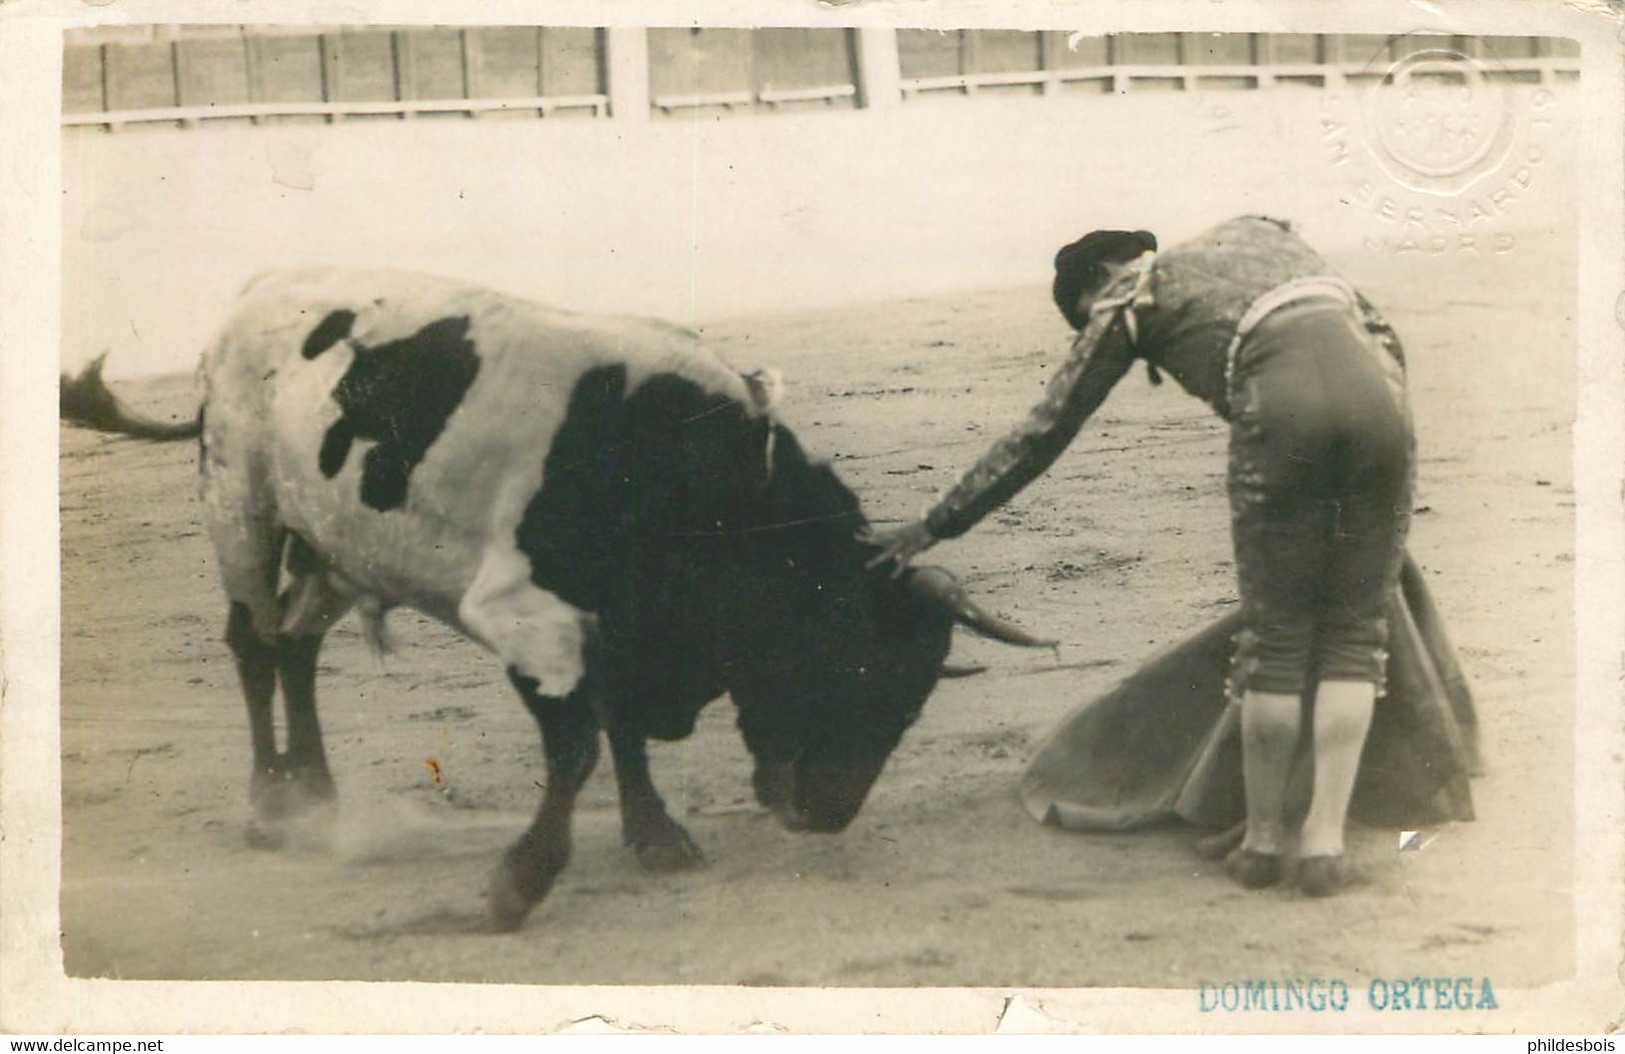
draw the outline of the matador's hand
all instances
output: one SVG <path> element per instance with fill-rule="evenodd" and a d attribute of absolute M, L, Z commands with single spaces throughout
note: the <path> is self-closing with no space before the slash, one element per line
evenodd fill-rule
<path fill-rule="evenodd" d="M 871 570 L 893 562 L 892 577 L 900 576 L 915 555 L 931 547 L 938 539 L 931 533 L 924 520 L 918 520 L 893 530 L 867 533 L 862 540 L 880 546 L 880 552 L 866 564 Z"/>

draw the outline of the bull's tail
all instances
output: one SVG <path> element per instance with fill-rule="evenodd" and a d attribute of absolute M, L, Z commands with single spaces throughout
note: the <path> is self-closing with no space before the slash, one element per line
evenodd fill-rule
<path fill-rule="evenodd" d="M 101 376 L 106 357 L 104 353 L 91 362 L 76 376 L 63 375 L 60 383 L 59 414 L 63 420 L 99 431 L 121 434 L 152 441 L 162 441 L 192 438 L 201 434 L 202 410 L 189 421 L 167 422 L 153 419 L 130 410 L 106 385 Z"/>

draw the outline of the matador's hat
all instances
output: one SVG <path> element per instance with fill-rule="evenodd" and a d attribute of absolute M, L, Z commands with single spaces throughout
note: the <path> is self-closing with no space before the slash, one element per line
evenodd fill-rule
<path fill-rule="evenodd" d="M 1073 328 L 1081 330 L 1087 321 L 1087 315 L 1078 310 L 1078 301 L 1084 290 L 1098 280 L 1102 265 L 1109 262 L 1124 262 L 1134 259 L 1144 252 L 1156 250 L 1158 244 L 1155 235 L 1148 231 L 1096 230 L 1061 248 L 1054 259 L 1055 275 L 1052 291 L 1054 302 Z"/>

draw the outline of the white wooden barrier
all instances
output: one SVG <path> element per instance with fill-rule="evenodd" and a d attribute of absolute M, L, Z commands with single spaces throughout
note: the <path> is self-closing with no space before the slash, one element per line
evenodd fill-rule
<path fill-rule="evenodd" d="M 1030 86 L 1037 92 L 1054 95 L 1063 85 L 1094 82 L 1114 93 L 1130 92 L 1137 83 L 1171 83 L 1188 92 L 1227 81 L 1246 80 L 1245 88 L 1262 89 L 1288 82 L 1328 88 L 1382 75 L 1378 69 L 1352 63 L 1252 64 L 1231 65 L 1121 64 L 899 79 L 902 100 L 937 93 L 975 95 L 978 89 Z M 583 110 L 598 118 L 611 117 L 610 94 L 349 102 L 267 102 L 169 107 L 63 115 L 64 126 L 115 129 L 131 124 L 176 122 L 188 127 L 212 120 L 321 116 L 332 122 L 351 116 L 397 116 L 405 118 L 424 113 L 460 113 L 472 116 L 492 112 L 533 112 L 545 118 L 561 111 Z M 841 84 L 803 88 L 658 95 L 650 99 L 653 109 L 667 115 L 697 108 L 749 109 L 759 104 L 774 110 L 787 103 L 826 102 L 865 98 L 860 85 Z M 1579 77 L 1579 59 L 1567 55 L 1495 60 L 1490 74 L 1544 84 Z M 1447 72 L 1451 64 L 1434 62 L 1432 72 Z M 1429 71 L 1431 65 L 1424 63 L 1412 69 Z"/>

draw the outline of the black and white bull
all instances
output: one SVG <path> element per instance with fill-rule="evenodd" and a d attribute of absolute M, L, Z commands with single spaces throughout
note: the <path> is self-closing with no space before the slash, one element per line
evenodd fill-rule
<path fill-rule="evenodd" d="M 381 642 L 382 615 L 396 605 L 420 610 L 495 652 L 542 732 L 548 775 L 535 822 L 506 853 L 489 887 L 494 922 L 516 928 L 568 862 L 573 801 L 597 762 L 602 728 L 615 764 L 624 839 L 650 868 L 697 864 L 701 851 L 667 811 L 650 778 L 645 740 L 686 738 L 705 703 L 729 693 L 754 764 L 754 794 L 790 828 L 834 832 L 846 827 L 942 672 L 955 620 L 1013 644 L 1044 644 L 971 605 L 948 572 L 925 567 L 900 577 L 868 568 L 860 503 L 828 467 L 813 461 L 770 411 L 764 389 L 701 348 L 693 333 L 654 321 L 580 316 L 440 279 L 390 272 L 307 269 L 266 274 L 252 283 L 203 360 L 204 403 L 194 427 L 160 425 L 128 414 L 91 373 L 64 388 L 64 412 L 96 427 L 160 438 L 200 433 L 203 504 L 230 602 L 226 633 L 246 695 L 253 750 L 251 800 L 261 826 L 334 796 L 313 694 L 318 648 L 331 624 L 355 606 L 370 642 Z M 286 750 L 278 752 L 271 708 L 280 681 L 286 717 Z"/>

